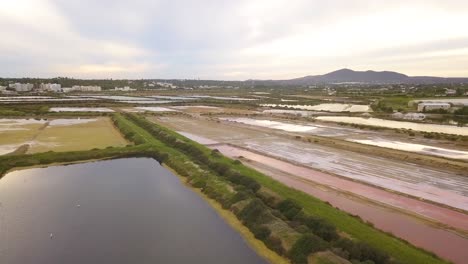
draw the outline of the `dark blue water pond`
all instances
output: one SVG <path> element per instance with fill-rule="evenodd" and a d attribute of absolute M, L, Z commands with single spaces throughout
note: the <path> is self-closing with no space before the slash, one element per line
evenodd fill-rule
<path fill-rule="evenodd" d="M 266 263 L 243 240 L 240 235 L 221 219 L 213 209 L 200 197 L 182 184 L 179 179 L 153 160 L 144 158 L 132 158 L 65 166 L 31 169 L 11 172 L 0 179 L 0 263 L 14 264 L 97 263 Z"/>

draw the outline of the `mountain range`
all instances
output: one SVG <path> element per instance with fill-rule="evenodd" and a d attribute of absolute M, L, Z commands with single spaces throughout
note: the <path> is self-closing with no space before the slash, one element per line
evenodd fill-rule
<path fill-rule="evenodd" d="M 303 77 L 285 80 L 249 80 L 254 82 L 257 84 L 282 85 L 308 85 L 321 84 L 344 83 L 380 84 L 426 84 L 449 83 L 468 83 L 468 78 L 449 78 L 425 76 L 408 76 L 401 73 L 389 71 L 374 71 L 370 70 L 366 71 L 356 71 L 349 69 L 342 69 L 321 75 L 311 75 Z"/>

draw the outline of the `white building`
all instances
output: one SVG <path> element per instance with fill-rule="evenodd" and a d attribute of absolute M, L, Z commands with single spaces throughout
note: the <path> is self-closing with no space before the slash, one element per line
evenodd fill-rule
<path fill-rule="evenodd" d="M 43 90 L 51 91 L 56 92 L 60 92 L 62 91 L 61 86 L 61 84 L 55 84 L 57 83 L 51 84 L 53 83 L 46 83 L 48 84 L 41 83 L 40 85 L 40 89 Z"/>
<path fill-rule="evenodd" d="M 448 89 L 446 88 L 445 94 L 448 95 L 456 95 L 457 91 L 454 89 Z"/>
<path fill-rule="evenodd" d="M 102 90 L 100 86 L 80 86 L 76 85 L 71 88 L 71 91 L 76 91 L 93 92 L 98 92 Z"/>
<path fill-rule="evenodd" d="M 137 90 L 129 87 L 130 86 L 127 86 L 123 87 L 115 87 L 114 90 L 117 91 L 135 91 Z"/>
<path fill-rule="evenodd" d="M 451 105 L 448 103 L 429 102 L 422 102 L 424 103 L 419 103 L 418 106 L 417 111 L 419 112 L 437 110 L 441 109 L 443 110 L 447 110 L 451 108 Z"/>
<path fill-rule="evenodd" d="M 14 89 L 15 90 L 19 92 L 24 92 L 31 91 L 33 89 L 34 85 L 29 83 L 24 84 L 20 83 L 15 83 L 13 84 L 9 84 L 9 87 Z"/>
<path fill-rule="evenodd" d="M 178 87 L 172 84 L 173 83 L 161 82 L 160 82 L 155 83 L 159 86 L 167 88 L 176 88 Z"/>

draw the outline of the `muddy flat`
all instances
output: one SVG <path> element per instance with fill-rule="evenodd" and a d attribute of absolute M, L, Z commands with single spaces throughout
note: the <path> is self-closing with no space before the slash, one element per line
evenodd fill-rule
<path fill-rule="evenodd" d="M 413 196 L 420 197 L 424 199 L 463 210 L 468 210 L 468 177 L 454 174 L 443 170 L 426 167 L 407 162 L 397 161 L 374 155 L 368 155 L 300 141 L 284 136 L 270 129 L 257 129 L 243 125 L 211 121 L 200 118 L 162 117 L 159 121 L 177 130 L 191 133 L 218 142 L 232 144 L 305 166 L 365 183 Z"/>
<path fill-rule="evenodd" d="M 338 150 L 331 147 L 295 140 L 290 137 L 286 137 L 271 129 L 263 129 L 259 130 L 254 127 L 248 127 L 233 123 L 210 121 L 199 118 L 190 119 L 180 117 L 160 118 L 160 121 L 178 131 L 188 132 L 218 142 L 229 143 L 289 161 L 344 177 L 405 194 L 422 198 L 433 202 L 468 211 L 468 177 L 441 170 L 401 161 L 397 161 L 373 155 L 362 154 L 344 150 Z"/>
<path fill-rule="evenodd" d="M 211 145 L 226 156 L 237 159 L 241 156 L 243 163 L 281 182 L 286 185 L 302 191 L 329 203 L 334 206 L 353 215 L 357 215 L 366 221 L 373 223 L 377 228 L 393 234 L 410 242 L 415 245 L 431 251 L 447 259 L 461 263 L 468 257 L 465 249 L 468 247 L 468 239 L 453 232 L 445 230 L 443 226 L 422 221 L 410 214 L 403 213 L 399 210 L 385 206 L 353 193 L 362 193 L 368 189 L 374 197 L 389 202 L 394 202 L 395 207 L 401 204 L 415 208 L 415 212 L 430 212 L 436 221 L 443 221 L 449 225 L 468 230 L 468 215 L 444 208 L 380 190 L 367 186 L 362 186 L 358 183 L 352 182 L 345 182 L 347 189 L 339 189 L 334 185 L 327 185 L 331 175 L 324 175 L 319 172 L 276 159 L 227 145 Z"/>

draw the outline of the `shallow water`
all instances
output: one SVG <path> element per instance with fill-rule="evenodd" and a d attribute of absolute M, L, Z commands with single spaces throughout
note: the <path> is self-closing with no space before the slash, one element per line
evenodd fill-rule
<path fill-rule="evenodd" d="M 171 108 L 178 109 L 189 109 L 193 108 L 197 109 L 195 108 L 211 109 L 220 109 L 222 108 L 213 106 L 197 105 L 191 105 L 189 106 L 174 106 Z"/>
<path fill-rule="evenodd" d="M 48 110 L 51 112 L 114 112 L 113 110 L 109 108 L 99 107 L 53 107 Z"/>
<path fill-rule="evenodd" d="M 76 119 L 55 119 L 50 121 L 48 127 L 61 126 L 66 126 L 73 125 L 84 124 L 97 121 L 99 119 L 83 118 L 85 119 L 78 118 Z"/>
<path fill-rule="evenodd" d="M 174 102 L 174 101 L 152 100 L 124 100 L 119 102 L 127 103 L 138 104 L 159 104 L 170 103 Z"/>
<path fill-rule="evenodd" d="M 286 114 L 290 115 L 307 116 L 311 116 L 316 115 L 321 113 L 319 112 L 314 111 L 298 110 L 292 110 L 274 109 L 268 109 L 270 110 L 265 110 L 261 112 L 264 114 Z"/>
<path fill-rule="evenodd" d="M 197 98 L 182 96 L 147 96 L 150 98 L 162 99 L 167 100 L 197 100 Z"/>
<path fill-rule="evenodd" d="M 178 133 L 192 140 L 201 144 L 208 145 L 214 144 L 218 144 L 219 142 L 200 136 L 198 136 L 196 135 L 191 133 L 180 131 L 175 131 Z"/>
<path fill-rule="evenodd" d="M 447 125 L 443 125 L 429 124 L 409 122 L 388 120 L 373 118 L 352 117 L 340 116 L 318 116 L 317 120 L 348 123 L 383 127 L 401 129 L 411 129 L 417 131 L 442 133 L 460 135 L 468 136 L 468 127 L 460 127 Z"/>
<path fill-rule="evenodd" d="M 204 123 L 198 124 L 196 120 L 177 119 L 173 125 L 179 131 L 184 131 L 216 141 L 223 143 L 229 143 L 244 147 L 270 155 L 305 165 L 345 177 L 414 196 L 421 197 L 428 200 L 468 211 L 468 175 L 457 175 L 443 170 L 443 168 L 436 169 L 406 162 L 397 161 L 372 155 L 367 155 L 304 142 L 268 133 L 266 129 L 259 131 L 239 126 L 232 123 L 218 123 L 209 125 Z"/>
<path fill-rule="evenodd" d="M 371 109 L 369 105 L 361 105 L 347 104 L 331 103 L 327 103 L 329 104 L 307 105 L 299 105 L 277 104 L 261 104 L 261 106 L 266 107 L 285 107 L 295 109 L 310 110 L 315 111 L 338 112 L 371 112 Z"/>
<path fill-rule="evenodd" d="M 0 96 L 0 100 L 4 100 L 19 99 L 45 99 L 52 98 L 54 97 L 46 96 Z"/>
<path fill-rule="evenodd" d="M 420 153 L 428 155 L 438 156 L 456 159 L 468 160 L 468 152 L 464 151 L 438 147 L 422 144 L 390 140 L 380 138 L 376 132 L 368 131 L 364 131 L 352 128 L 327 126 L 325 125 L 312 123 L 300 124 L 266 120 L 247 118 L 220 118 L 221 120 L 246 124 L 291 132 L 298 132 L 329 137 L 340 137 L 347 141 L 355 142 L 370 145 L 395 149 L 404 151 Z M 367 137 L 366 139 L 362 139 L 362 137 Z"/>
<path fill-rule="evenodd" d="M 377 186 L 407 194 L 468 211 L 468 177 L 426 167 L 422 167 L 415 164 L 390 160 L 383 158 L 360 154 L 343 150 L 337 151 L 328 147 L 300 142 L 288 141 L 273 141 L 269 139 L 256 138 L 243 141 L 240 145 L 277 157 L 283 158 L 352 179 L 362 181 Z"/>
<path fill-rule="evenodd" d="M 0 155 L 4 155 L 10 153 L 14 151 L 19 147 L 22 145 L 20 144 L 10 144 L 8 145 L 0 145 Z"/>
<path fill-rule="evenodd" d="M 281 130 L 291 132 L 310 132 L 318 128 L 316 126 L 304 125 L 300 125 L 294 124 L 275 121 L 266 120 L 262 120 L 247 118 L 220 118 L 220 120 L 235 122 L 237 122 L 245 124 L 259 126 L 264 127 Z"/>
<path fill-rule="evenodd" d="M 449 158 L 456 159 L 468 160 L 468 152 L 437 147 L 427 145 L 410 143 L 404 142 L 387 140 L 383 139 L 378 139 L 362 140 L 354 139 L 350 141 L 359 143 L 364 144 L 382 147 L 400 150 L 420 153 L 429 155 L 440 156 Z"/>
<path fill-rule="evenodd" d="M 16 171 L 7 174 L 0 181 L 0 263 L 16 264 L 87 263 L 267 263 L 247 246 L 242 237 L 220 218 L 217 214 L 203 199 L 183 185 L 180 180 L 152 159 L 140 158 L 132 158 L 65 166 L 57 166 Z"/>
<path fill-rule="evenodd" d="M 98 99 L 90 98 L 42 98 L 32 99 L 28 98 L 30 99 L 12 99 L 6 100 L 8 99 L 2 100 L 0 100 L 0 103 L 9 103 L 16 102 L 14 103 L 29 102 L 53 102 L 58 101 L 56 102 L 69 101 L 93 101 Z"/>
<path fill-rule="evenodd" d="M 135 109 L 144 111 L 157 112 L 175 112 L 176 110 L 171 109 L 163 107 L 135 107 Z"/>
<path fill-rule="evenodd" d="M 262 119 L 244 118 L 219 118 L 225 121 L 241 123 L 249 125 L 263 127 L 285 131 L 290 132 L 298 132 L 317 135 L 331 137 L 348 137 L 354 134 L 362 134 L 362 132 L 356 129 L 339 127 L 335 127 L 318 124 L 311 123 L 301 124 L 297 124 L 286 122 L 274 121 Z M 366 131 L 366 133 L 370 134 L 374 132 Z"/>
<path fill-rule="evenodd" d="M 124 96 L 120 96 L 102 95 L 93 95 L 89 96 L 85 96 L 87 97 L 100 99 L 104 99 L 120 101 L 125 101 L 142 100 L 153 100 L 150 98 L 142 97 Z"/>
<path fill-rule="evenodd" d="M 34 124 L 45 124 L 47 121 L 43 119 L 35 120 L 37 119 L 0 119 L 0 127 L 19 126 Z"/>
<path fill-rule="evenodd" d="M 225 100 L 240 101 L 254 101 L 258 99 L 248 98 L 234 97 L 230 97 L 216 96 L 200 95 L 194 95 L 189 97 L 196 98 L 205 98 L 221 100 Z"/>

